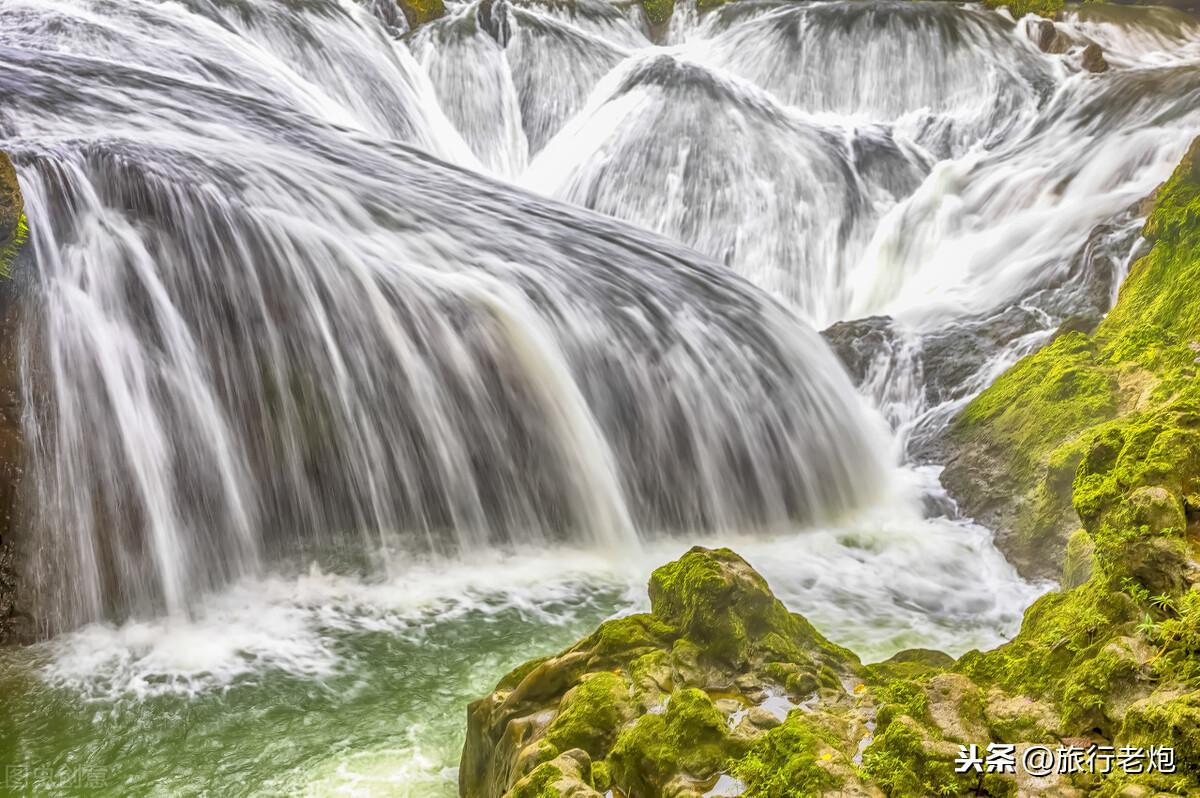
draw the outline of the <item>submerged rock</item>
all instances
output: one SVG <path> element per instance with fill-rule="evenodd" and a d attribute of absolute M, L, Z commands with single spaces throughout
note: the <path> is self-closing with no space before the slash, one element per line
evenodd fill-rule
<path fill-rule="evenodd" d="M 1083 50 L 1080 57 L 1080 62 L 1083 69 L 1093 73 L 1101 73 L 1107 71 L 1109 67 L 1102 50 L 1098 44 L 1091 42 Z"/>

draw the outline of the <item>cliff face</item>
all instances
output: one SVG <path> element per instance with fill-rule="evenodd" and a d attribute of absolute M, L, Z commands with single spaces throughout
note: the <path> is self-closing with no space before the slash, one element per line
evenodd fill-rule
<path fill-rule="evenodd" d="M 0 644 L 14 637 L 19 633 L 16 594 L 16 582 L 11 537 L 24 453 L 21 425 L 21 398 L 18 337 L 19 309 L 15 286 L 9 278 L 18 252 L 26 237 L 24 204 L 14 167 L 6 154 L 0 151 Z"/>
<path fill-rule="evenodd" d="M 956 662 L 934 652 L 905 652 L 884 663 L 865 667 L 777 602 L 762 579 L 732 552 L 697 549 L 655 572 L 650 584 L 652 613 L 611 621 L 563 654 L 519 668 L 471 710 L 459 786 L 465 798 L 615 795 L 642 798 L 737 794 L 748 796 L 1100 795 L 1105 796 L 1195 795 L 1200 781 L 1200 139 L 1158 195 L 1144 232 L 1153 245 L 1123 284 L 1117 305 L 1092 335 L 1064 330 L 1051 345 L 1018 363 L 965 409 L 952 430 L 958 455 L 947 471 L 949 485 L 977 505 L 1016 496 L 1012 548 L 1021 556 L 1061 563 L 1062 588 L 1033 604 L 1016 639 L 990 652 L 970 652 Z M 960 745 L 1014 744 L 1018 753 L 1032 745 L 1174 747 L 1176 773 L 1088 773 L 1033 779 L 1021 768 L 1014 774 L 957 773 L 954 764 Z"/>

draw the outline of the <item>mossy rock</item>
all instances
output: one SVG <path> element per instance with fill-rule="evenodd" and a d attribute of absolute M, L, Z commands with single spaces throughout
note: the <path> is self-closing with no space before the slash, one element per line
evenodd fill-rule
<path fill-rule="evenodd" d="M 984 0 L 984 5 L 990 8 L 997 8 L 1006 7 L 1015 19 L 1020 19 L 1029 14 L 1034 14 L 1041 17 L 1052 20 L 1060 17 L 1065 6 L 1064 0 Z"/>
<path fill-rule="evenodd" d="M 440 18 L 445 15 L 445 9 L 444 0 L 396 0 L 408 23 L 410 30 Z"/>
<path fill-rule="evenodd" d="M 8 155 L 0 150 L 0 276 L 5 277 L 11 276 L 14 259 L 27 236 L 27 230 L 24 212 L 24 200 L 20 188 L 15 169 Z"/>
<path fill-rule="evenodd" d="M 500 680 L 494 692 L 469 707 L 467 740 L 460 769 L 460 788 L 464 798 L 499 798 L 519 789 L 522 796 L 538 796 L 567 784 L 573 789 L 610 789 L 631 796 L 702 794 L 769 729 L 782 724 L 757 702 L 789 690 L 797 701 L 819 695 L 826 704 L 855 704 L 858 699 L 845 695 L 843 681 L 857 680 L 863 670 L 855 655 L 827 641 L 805 619 L 786 610 L 747 562 L 730 550 L 696 548 L 653 573 L 648 586 L 652 611 L 611 620 L 562 653 L 520 666 Z M 587 778 L 565 780 L 562 758 L 570 752 L 589 761 Z M 845 766 L 866 729 L 863 718 L 843 721 L 859 735 L 843 742 Z"/>
<path fill-rule="evenodd" d="M 662 795 L 665 788 L 680 775 L 702 782 L 721 772 L 732 758 L 741 752 L 739 742 L 731 735 L 726 718 L 716 707 L 711 697 L 702 690 L 688 687 L 672 694 L 665 713 L 644 715 L 619 735 L 608 760 L 614 782 L 620 784 L 626 793 L 653 798 Z"/>

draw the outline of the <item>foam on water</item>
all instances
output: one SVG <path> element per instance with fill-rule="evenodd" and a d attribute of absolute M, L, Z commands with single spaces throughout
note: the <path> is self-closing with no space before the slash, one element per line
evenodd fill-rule
<path fill-rule="evenodd" d="M 598 595 L 621 596 L 613 611 L 647 610 L 644 587 L 651 568 L 679 556 L 689 544 L 662 541 L 648 545 L 640 557 L 594 554 L 568 549 L 535 550 L 393 565 L 389 574 L 372 576 L 325 573 L 315 563 L 302 573 L 244 581 L 209 596 L 189 616 L 88 626 L 42 645 L 45 680 L 97 700 L 117 701 L 123 694 L 141 698 L 167 692 L 201 692 L 280 671 L 299 677 L 324 678 L 339 669 L 359 667 L 336 654 L 338 636 L 382 631 L 416 643 L 430 626 L 473 623 L 513 611 L 540 624 L 570 626 Z M 1026 584 L 991 544 L 989 531 L 970 522 L 898 512 L 892 504 L 863 512 L 847 525 L 767 536 L 702 538 L 703 546 L 730 545 L 761 571 L 784 604 L 812 619 L 827 635 L 873 661 L 906 647 L 927 646 L 956 653 L 996 644 L 1014 631 L 1024 608 L 1045 586 Z M 913 489 L 935 490 L 936 470 L 907 471 Z"/>

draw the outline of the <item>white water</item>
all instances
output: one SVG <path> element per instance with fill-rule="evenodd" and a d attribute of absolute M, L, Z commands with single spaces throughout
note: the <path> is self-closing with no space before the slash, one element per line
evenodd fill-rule
<path fill-rule="evenodd" d="M 552 625 L 570 622 L 572 607 L 600 589 L 616 593 L 625 611 L 648 611 L 644 587 L 652 569 L 679 556 L 693 543 L 731 546 L 761 572 L 784 602 L 869 661 L 911 646 L 929 646 L 956 654 L 997 645 L 1019 620 L 1023 607 L 1045 588 L 1022 581 L 992 545 L 987 529 L 966 522 L 922 518 L 892 502 L 866 512 L 844 527 L 811 529 L 802 536 L 706 537 L 685 543 L 662 541 L 646 546 L 637 559 L 567 549 L 525 550 L 506 555 L 464 556 L 453 563 L 417 562 L 385 577 L 363 579 L 322 572 L 315 564 L 300 574 L 278 573 L 240 583 L 205 600 L 190 619 L 166 617 L 120 625 L 92 625 L 44 644 L 52 658 L 44 672 L 49 683 L 74 689 L 94 700 L 213 690 L 266 670 L 322 679 L 349 665 L 336 651 L 334 635 L 386 631 L 406 638 L 419 637 L 427 626 L 449 624 L 470 614 L 497 615 L 514 609 Z M 919 475 L 926 481 L 936 476 L 926 470 Z"/>
<path fill-rule="evenodd" d="M 1200 124 L 1200 30 L 1194 20 L 1157 10 L 1072 10 L 1062 30 L 1103 44 L 1114 70 L 1100 76 L 1078 72 L 1077 54 L 1043 55 L 1004 14 L 940 3 L 737 3 L 704 16 L 681 6 L 662 46 L 653 44 L 639 16 L 593 0 L 551 5 L 463 5 L 402 41 L 371 9 L 353 2 L 7 0 L 0 10 L 0 146 L 16 157 L 34 235 L 28 391 L 36 531 L 25 576 L 47 630 L 76 629 L 28 652 L 41 681 L 120 717 L 157 700 L 215 701 L 229 690 L 286 691 L 285 704 L 332 683 L 355 694 L 394 666 L 373 635 L 418 648 L 434 636 L 486 641 L 469 658 L 413 663 L 411 680 L 433 694 L 388 696 L 411 729 L 398 740 L 386 706 L 361 738 L 339 730 L 319 763 L 248 772 L 277 791 L 450 794 L 462 702 L 492 684 L 514 654 L 489 624 L 537 637 L 518 658 L 548 653 L 605 614 L 641 608 L 647 572 L 695 543 L 728 543 L 762 571 L 785 603 L 870 660 L 913 645 L 958 652 L 999 643 L 1042 587 L 1021 581 L 981 528 L 955 516 L 928 469 L 893 468 L 907 446 L 934 438 L 956 408 L 1071 315 L 1101 312 L 1136 248 L 1137 202 L 1165 177 Z M 858 394 L 809 325 L 889 313 L 894 342 L 874 352 Z M 935 351 L 950 350 L 955 378 L 935 372 Z"/>

